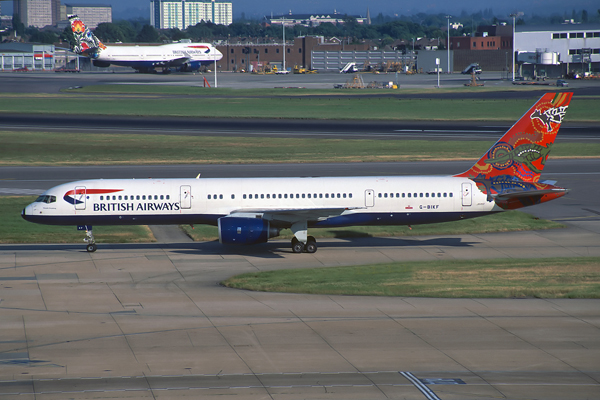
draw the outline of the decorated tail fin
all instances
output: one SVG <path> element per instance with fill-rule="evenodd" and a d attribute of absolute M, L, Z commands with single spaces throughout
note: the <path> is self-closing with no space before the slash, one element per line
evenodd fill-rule
<path fill-rule="evenodd" d="M 69 15 L 68 18 L 70 22 L 75 42 L 73 45 L 73 51 L 78 54 L 93 58 L 97 58 L 102 50 L 106 49 L 106 46 L 100 42 L 100 41 L 85 25 L 77 15 Z"/>
<path fill-rule="evenodd" d="M 468 178 L 476 182 L 479 190 L 488 195 L 488 201 L 494 200 L 501 208 L 517 208 L 554 199 L 565 194 L 566 190 L 544 182 L 539 182 L 540 176 L 568 107 L 573 93 L 548 93 L 543 96 L 468 170 L 455 176 Z"/>

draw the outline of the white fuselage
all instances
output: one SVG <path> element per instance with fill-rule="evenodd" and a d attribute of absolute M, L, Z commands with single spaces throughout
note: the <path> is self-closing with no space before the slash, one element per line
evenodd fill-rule
<path fill-rule="evenodd" d="M 96 60 L 113 64 L 120 65 L 143 67 L 149 67 L 158 66 L 178 59 L 189 58 L 189 62 L 205 64 L 218 61 L 222 58 L 223 54 L 210 44 L 206 43 L 171 43 L 173 44 L 155 45 L 150 46 L 138 45 L 133 46 L 125 45 L 109 45 L 103 50 L 99 54 Z"/>
<path fill-rule="evenodd" d="M 49 201 L 54 195 L 54 201 L 34 202 L 24 209 L 24 218 L 33 222 L 62 225 L 174 224 L 217 224 L 217 219 L 234 214 L 259 219 L 268 213 L 288 212 L 291 216 L 285 221 L 273 222 L 281 228 L 289 227 L 293 222 L 293 215 L 297 214 L 299 219 L 306 218 L 309 226 L 392 225 L 405 225 L 456 220 L 502 210 L 477 189 L 475 183 L 466 178 L 429 176 L 431 177 L 337 177 L 315 178 L 247 178 L 201 179 L 91 180 L 74 182 L 54 187 L 43 194 Z M 341 212 L 332 216 L 303 217 L 302 211 L 342 208 Z"/>

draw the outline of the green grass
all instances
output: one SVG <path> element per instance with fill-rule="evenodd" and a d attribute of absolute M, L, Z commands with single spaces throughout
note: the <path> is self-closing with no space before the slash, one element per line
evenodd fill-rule
<path fill-rule="evenodd" d="M 308 233 L 316 238 L 388 237 L 403 236 L 446 235 L 454 235 L 499 232 L 534 230 L 562 228 L 566 226 L 556 222 L 536 218 L 526 213 L 515 211 L 508 211 L 477 218 L 459 221 L 422 225 L 416 225 L 411 228 L 404 226 L 360 226 L 340 228 L 311 228 Z M 185 224 L 182 228 L 194 241 L 209 241 L 218 239 L 218 232 L 216 227 L 210 226 L 194 226 L 194 229 Z M 291 239 L 293 235 L 290 230 L 286 229 L 276 239 Z"/>
<path fill-rule="evenodd" d="M 600 298 L 600 257 L 589 258 L 470 260 L 458 260 L 423 262 L 402 262 L 376 265 L 287 270 L 283 270 L 239 275 L 222 282 L 227 287 L 260 291 L 319 294 L 419 297 L 468 298 L 520 298 L 525 297 L 548 298 Z"/>
<path fill-rule="evenodd" d="M 80 243 L 84 246 L 83 238 L 85 237 L 85 231 L 77 231 L 76 226 L 59 226 L 35 224 L 22 219 L 20 213 L 24 207 L 35 200 L 35 195 L 19 197 L 0 197 L 0 239 L 0 243 Z M 96 226 L 93 230 L 95 239 L 99 243 L 116 243 L 149 242 L 156 241 L 147 226 Z"/>
<path fill-rule="evenodd" d="M 282 163 L 345 162 L 411 161 L 475 159 L 488 150 L 493 143 L 488 141 L 368 140 L 277 138 L 264 138 L 208 137 L 131 134 L 101 134 L 85 135 L 85 140 L 81 139 L 84 134 L 69 132 L 22 132 L 0 131 L 0 165 L 43 165 L 124 164 L 133 165 L 146 164 L 243 163 Z M 600 153 L 600 143 L 588 143 L 584 146 L 572 143 L 563 143 L 554 147 L 550 157 L 598 157 Z"/>
<path fill-rule="evenodd" d="M 76 93 L 36 95 L 28 94 L 5 94 L 0 99 L 0 112 L 25 112 L 63 114 L 78 114 L 160 116 L 176 116 L 234 118 L 348 119 L 377 120 L 468 120 L 491 121 L 517 121 L 533 104 L 533 99 L 455 99 L 451 101 L 443 99 L 409 99 L 374 96 L 335 96 L 327 95 L 306 97 L 302 91 L 281 90 L 280 94 L 249 97 L 243 92 L 221 90 L 213 92 L 198 88 L 198 96 L 186 95 L 165 97 L 164 93 L 123 94 L 117 93 L 96 94 Z M 600 99 L 594 98 L 579 99 L 573 98 L 565 121 L 600 121 Z"/>

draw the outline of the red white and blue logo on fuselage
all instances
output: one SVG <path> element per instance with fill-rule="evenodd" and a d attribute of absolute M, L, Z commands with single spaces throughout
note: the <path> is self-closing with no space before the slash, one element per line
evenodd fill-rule
<path fill-rule="evenodd" d="M 78 200 L 83 197 L 81 196 L 86 196 L 92 194 L 107 194 L 119 192 L 124 189 L 94 189 L 78 188 L 78 189 L 67 191 L 63 197 L 64 200 L 70 204 L 82 204 L 83 202 L 82 200 Z"/>

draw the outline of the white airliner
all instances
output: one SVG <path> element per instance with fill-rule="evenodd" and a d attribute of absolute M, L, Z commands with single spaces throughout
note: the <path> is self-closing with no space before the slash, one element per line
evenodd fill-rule
<path fill-rule="evenodd" d="M 87 252 L 96 251 L 92 225 L 205 224 L 218 226 L 220 242 L 224 244 L 256 244 L 278 235 L 281 229 L 290 228 L 294 234 L 292 251 L 314 253 L 317 249 L 315 238 L 308 236 L 308 227 L 338 227 L 362 225 L 412 225 L 466 219 L 545 202 L 563 196 L 568 191 L 549 182 L 540 182 L 539 178 L 573 93 L 547 93 L 514 125 L 467 171 L 458 175 L 409 177 L 397 176 L 352 177 L 183 179 L 113 180 L 85 180 L 60 185 L 48 190 L 22 211 L 22 217 L 28 221 L 45 224 L 74 225 L 86 230 Z"/>
<path fill-rule="evenodd" d="M 77 15 L 70 15 L 69 19 L 75 40 L 73 51 L 77 54 L 91 58 L 94 65 L 100 67 L 108 67 L 112 64 L 120 66 L 132 67 L 140 72 L 155 72 L 155 68 L 160 67 L 165 72 L 173 68 L 182 71 L 189 71 L 198 70 L 201 65 L 207 65 L 220 60 L 224 55 L 209 43 L 190 43 L 183 42 L 159 45 L 139 46 L 106 46 L 89 30 Z"/>

